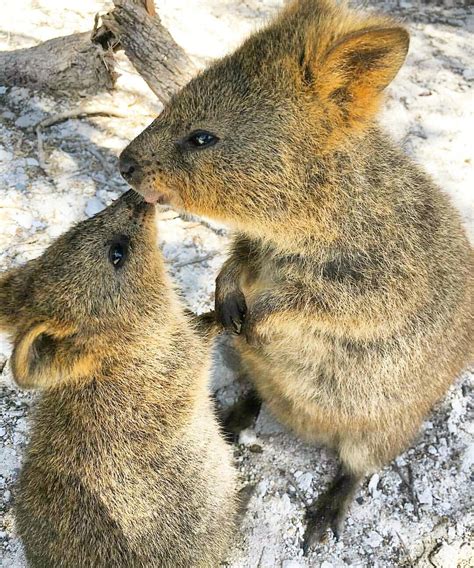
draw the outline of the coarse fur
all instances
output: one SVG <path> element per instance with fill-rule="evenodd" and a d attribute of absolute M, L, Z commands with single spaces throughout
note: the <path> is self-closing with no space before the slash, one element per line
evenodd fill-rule
<path fill-rule="evenodd" d="M 379 127 L 376 116 L 383 90 L 397 73 L 408 51 L 408 34 L 398 23 L 384 16 L 368 15 L 331 0 L 298 0 L 289 5 L 275 21 L 249 38 L 236 52 L 212 65 L 177 94 L 156 120 L 127 147 L 121 158 L 122 173 L 146 198 L 229 223 L 237 231 L 230 255 L 216 281 L 216 312 L 226 327 L 240 333 L 235 342 L 255 385 L 275 416 L 305 439 L 327 443 L 337 451 L 343 467 L 330 492 L 334 500 L 339 491 L 340 501 L 336 508 L 323 496 L 318 508 L 323 524 L 314 528 L 315 511 L 311 511 L 305 544 L 312 545 L 328 526 L 338 530 L 346 507 L 362 476 L 385 465 L 410 444 L 425 416 L 473 356 L 473 253 L 454 207 L 430 178 L 401 151 Z M 190 147 L 190 134 L 197 130 L 213 134 L 211 146 Z"/>
<path fill-rule="evenodd" d="M 219 431 L 208 392 L 209 348 L 185 315 L 168 280 L 161 255 L 157 249 L 154 208 L 131 190 L 100 214 L 77 225 L 51 245 L 42 256 L 3 275 L 0 280 L 0 325 L 10 333 L 13 341 L 12 368 L 14 378 L 21 387 L 43 389 L 33 417 L 31 438 L 20 475 L 16 504 L 16 522 L 29 565 L 35 568 L 187 568 L 192 567 L 216 568 L 226 551 L 233 528 L 235 511 L 235 476 L 230 452 Z M 113 267 L 107 252 L 119 242 L 125 254 L 124 266 Z"/>

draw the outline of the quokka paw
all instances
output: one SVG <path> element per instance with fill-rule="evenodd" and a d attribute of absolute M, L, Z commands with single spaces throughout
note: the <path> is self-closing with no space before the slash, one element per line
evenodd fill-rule
<path fill-rule="evenodd" d="M 239 289 L 225 296 L 222 301 L 216 301 L 216 313 L 218 319 L 226 330 L 236 334 L 240 334 L 247 314 L 247 307 L 244 295 Z"/>

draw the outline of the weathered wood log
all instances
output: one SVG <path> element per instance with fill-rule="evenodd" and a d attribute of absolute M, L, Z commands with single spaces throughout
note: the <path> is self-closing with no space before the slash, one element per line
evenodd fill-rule
<path fill-rule="evenodd" d="M 151 0 L 114 0 L 115 8 L 103 17 L 101 27 L 94 26 L 93 33 L 74 34 L 49 40 L 35 47 L 0 53 L 0 85 L 24 86 L 41 91 L 67 93 L 93 93 L 112 88 L 116 80 L 114 50 L 123 49 L 136 69 L 161 101 L 165 101 L 191 78 L 196 71 L 195 65 L 162 24 Z"/>
<path fill-rule="evenodd" d="M 138 72 L 161 101 L 166 101 L 174 93 L 187 83 L 196 72 L 196 68 L 194 64 L 184 51 L 174 40 L 166 28 L 162 24 L 158 14 L 152 16 L 147 13 L 146 4 L 143 0 L 113 0 L 115 8 L 102 18 L 103 26 L 112 32 L 116 40 Z"/>
<path fill-rule="evenodd" d="M 99 91 L 112 88 L 116 77 L 114 70 L 114 60 L 112 51 L 92 41 L 90 33 L 80 33 L 52 39 L 33 47 L 6 52 L 0 52 L 0 85 L 15 86 L 23 86 L 42 91 L 55 92 L 66 92 L 70 94 L 75 92 L 88 93 L 95 93 Z"/>

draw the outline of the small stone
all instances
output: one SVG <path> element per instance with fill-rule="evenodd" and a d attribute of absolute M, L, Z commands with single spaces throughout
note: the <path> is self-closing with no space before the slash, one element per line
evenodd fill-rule
<path fill-rule="evenodd" d="M 472 443 L 467 446 L 463 453 L 461 465 L 461 470 L 466 473 L 473 467 L 474 463 L 474 443 Z"/>
<path fill-rule="evenodd" d="M 287 559 L 282 561 L 281 567 L 284 568 L 303 568 L 304 565 L 299 562 L 298 560 L 294 559 Z"/>
<path fill-rule="evenodd" d="M 34 158 L 26 158 L 26 164 L 29 166 L 33 167 L 37 167 L 39 166 L 39 162 Z"/>
<path fill-rule="evenodd" d="M 288 495 L 285 493 L 286 494 L 282 495 L 280 500 L 279 507 L 281 513 L 283 514 L 287 514 L 290 512 L 291 508 L 291 501 Z"/>
<path fill-rule="evenodd" d="M 14 120 L 15 118 L 15 114 L 10 111 L 5 111 L 1 113 L 1 115 L 2 117 L 8 120 Z"/>
<path fill-rule="evenodd" d="M 256 485 L 255 490 L 255 494 L 260 497 L 263 497 L 266 493 L 268 489 L 269 484 L 268 480 L 262 480 Z"/>
<path fill-rule="evenodd" d="M 10 501 L 11 495 L 11 491 L 7 489 L 8 490 L 5 490 L 3 498 L 4 502 L 6 502 Z"/>
<path fill-rule="evenodd" d="M 323 561 L 321 565 L 321 568 L 333 568 L 333 564 L 327 561 Z"/>
<path fill-rule="evenodd" d="M 421 504 L 425 504 L 426 505 L 431 506 L 433 502 L 433 498 L 432 494 L 431 489 L 427 487 L 422 492 L 418 494 L 418 499 Z"/>
<path fill-rule="evenodd" d="M 0 148 L 0 162 L 8 162 L 12 160 L 13 158 L 13 154 L 10 152 L 2 148 Z"/>
<path fill-rule="evenodd" d="M 25 229 L 30 229 L 33 221 L 33 219 L 30 213 L 26 212 L 18 212 L 16 216 L 15 215 L 15 219 L 18 225 Z"/>
<path fill-rule="evenodd" d="M 0 95 L 4 95 L 7 91 L 7 88 L 4 86 L 0 86 Z"/>
<path fill-rule="evenodd" d="M 239 435 L 239 444 L 245 445 L 248 446 L 254 445 L 257 441 L 257 437 L 254 430 L 252 428 L 248 428 L 243 430 L 242 430 Z"/>
<path fill-rule="evenodd" d="M 447 21 L 450 25 L 457 27 L 461 27 L 462 26 L 462 22 L 458 19 L 454 18 L 448 18 Z"/>
<path fill-rule="evenodd" d="M 298 478 L 298 484 L 301 490 L 307 492 L 311 487 L 311 486 L 313 479 L 313 475 L 308 472 L 303 474 Z"/>
<path fill-rule="evenodd" d="M 12 437 L 12 441 L 14 446 L 17 447 L 20 445 L 24 444 L 25 440 L 25 436 L 21 433 L 17 432 L 14 432 Z"/>
<path fill-rule="evenodd" d="M 93 197 L 87 201 L 85 208 L 85 214 L 89 217 L 91 217 L 98 213 L 104 209 L 104 205 L 98 198 L 94 197 Z"/>
<path fill-rule="evenodd" d="M 377 488 L 380 478 L 378 474 L 373 474 L 369 482 L 368 487 L 369 492 L 373 497 L 377 497 L 380 493 L 381 492 L 377 490 Z"/>
<path fill-rule="evenodd" d="M 437 568 L 456 568 L 458 564 L 457 563 L 459 552 L 459 548 L 460 548 L 458 543 L 449 544 L 445 542 L 434 552 L 430 555 L 430 559 L 433 566 Z"/>
<path fill-rule="evenodd" d="M 404 457 L 402 456 L 398 456 L 395 461 L 398 466 L 398 467 L 402 467 L 406 466 L 406 461 Z"/>
<path fill-rule="evenodd" d="M 27 113 L 23 115 L 22 115 L 15 121 L 15 125 L 20 128 L 26 128 L 31 127 L 35 125 L 39 122 L 40 118 L 40 116 L 35 112 L 31 113 Z"/>
<path fill-rule="evenodd" d="M 45 228 L 46 224 L 41 221 L 36 219 L 34 219 L 31 225 L 32 229 L 36 230 Z"/>
<path fill-rule="evenodd" d="M 460 547 L 458 557 L 458 566 L 468 566 L 472 565 L 472 560 L 474 557 L 474 546 L 468 543 L 463 543 Z"/>
<path fill-rule="evenodd" d="M 378 533 L 374 531 L 370 531 L 368 534 L 367 538 L 365 540 L 368 545 L 373 548 L 377 548 L 381 545 L 383 541 L 383 537 Z"/>
<path fill-rule="evenodd" d="M 6 429 L 2 427 L 0 427 L 0 437 L 4 437 L 6 433 Z"/>

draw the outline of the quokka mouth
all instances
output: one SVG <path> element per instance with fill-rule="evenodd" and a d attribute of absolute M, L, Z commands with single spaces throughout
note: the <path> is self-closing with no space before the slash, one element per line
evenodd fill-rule
<path fill-rule="evenodd" d="M 170 196 L 167 194 L 154 191 L 148 191 L 143 193 L 144 200 L 150 204 L 157 205 L 155 204 L 162 205 L 170 205 Z"/>
<path fill-rule="evenodd" d="M 180 196 L 175 192 L 169 190 L 160 184 L 159 186 L 148 183 L 136 188 L 136 189 L 143 197 L 145 201 L 149 204 L 180 209 L 182 208 L 182 204 Z"/>

